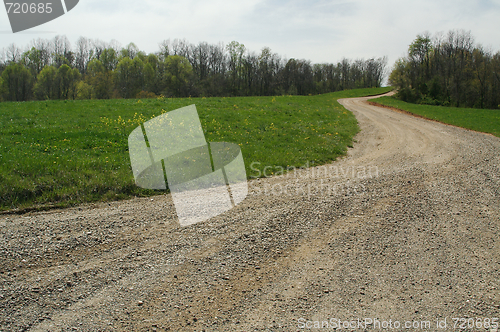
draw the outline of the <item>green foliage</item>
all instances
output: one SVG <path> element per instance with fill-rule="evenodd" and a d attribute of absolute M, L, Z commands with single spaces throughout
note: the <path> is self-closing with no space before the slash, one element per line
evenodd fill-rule
<path fill-rule="evenodd" d="M 75 68 L 71 68 L 65 64 L 58 68 L 58 76 L 60 85 L 60 89 L 61 99 L 76 99 L 77 93 L 77 85 L 81 78 L 80 72 Z"/>
<path fill-rule="evenodd" d="M 3 100 L 3 97 L 7 92 L 8 87 L 7 86 L 4 82 L 2 77 L 0 74 L 0 102 L 4 101 Z"/>
<path fill-rule="evenodd" d="M 115 50 L 111 48 L 107 48 L 102 52 L 99 60 L 101 61 L 107 72 L 108 71 L 114 71 L 118 63 L 117 54 Z"/>
<path fill-rule="evenodd" d="M 2 74 L 3 86 L 1 90 L 4 91 L 3 96 L 3 100 L 14 101 L 25 101 L 30 99 L 32 95 L 34 80 L 29 70 L 24 67 L 22 64 L 12 63 L 6 67 Z"/>
<path fill-rule="evenodd" d="M 60 94 L 60 90 L 58 76 L 58 72 L 56 68 L 52 66 L 46 66 L 38 75 L 37 79 L 37 83 L 35 84 L 34 91 L 35 98 L 39 100 L 52 99 L 59 99 Z"/>
<path fill-rule="evenodd" d="M 119 60 L 126 58 L 134 59 L 139 53 L 140 51 L 138 47 L 133 43 L 129 43 L 127 46 L 120 51 L 120 58 Z"/>
<path fill-rule="evenodd" d="M 47 66 L 38 74 L 37 81 L 34 87 L 34 95 L 36 99 L 43 100 L 52 99 L 50 100 L 61 99 L 75 99 L 77 92 L 77 84 L 80 80 L 81 76 L 77 69 L 71 69 L 68 65 L 64 64 L 57 69 L 53 66 Z"/>
<path fill-rule="evenodd" d="M 92 59 L 88 65 L 86 78 L 85 80 L 87 84 L 91 86 L 91 98 L 96 99 L 108 99 L 112 97 L 113 85 L 113 77 L 111 72 L 109 72 L 101 61 L 96 59 Z"/>
<path fill-rule="evenodd" d="M 76 99 L 81 100 L 88 99 L 92 99 L 93 91 L 93 90 L 92 86 L 84 81 L 79 81 L 76 86 Z"/>
<path fill-rule="evenodd" d="M 430 54 L 432 50 L 432 45 L 431 41 L 430 36 L 426 34 L 427 35 L 418 35 L 414 41 L 409 47 L 408 53 L 410 58 L 414 61 L 420 64 L 428 63 L 430 60 Z"/>
<path fill-rule="evenodd" d="M 399 89 L 398 97 L 402 100 L 408 102 L 435 105 L 488 108 L 497 108 L 500 103 L 500 75 L 496 73 L 500 66 L 500 52 L 493 55 L 478 45 L 475 47 L 471 33 L 462 31 L 450 31 L 446 39 L 438 38 L 432 39 L 427 35 L 417 37 L 410 46 L 406 57 L 397 61 L 389 78 L 390 84 Z"/>
<path fill-rule="evenodd" d="M 123 98 L 133 98 L 142 90 L 144 77 L 143 79 L 144 62 L 138 57 L 132 59 L 128 57 L 124 57 L 118 64 L 114 74 L 115 84 L 118 91 Z"/>
<path fill-rule="evenodd" d="M 23 60 L 25 67 L 29 69 L 35 78 L 42 70 L 44 68 L 49 64 L 49 58 L 50 58 L 48 50 L 44 49 L 39 49 L 32 47 L 31 49 L 23 54 Z"/>
<path fill-rule="evenodd" d="M 186 58 L 179 56 L 175 55 L 173 56 L 168 56 L 165 60 L 165 75 L 164 73 L 165 84 L 167 89 L 166 94 L 173 96 L 185 96 L 186 87 L 191 77 L 193 72 L 192 67 L 189 62 Z"/>
<path fill-rule="evenodd" d="M 155 91 L 156 79 L 155 69 L 154 69 L 152 64 L 150 63 L 146 63 L 144 67 L 144 86 L 145 90 L 150 91 Z"/>
<path fill-rule="evenodd" d="M 87 75 L 95 76 L 106 71 L 105 67 L 101 61 L 97 59 L 93 59 L 88 63 L 87 68 Z"/>
<path fill-rule="evenodd" d="M 1 100 L 59 99 L 89 98 L 94 99 L 123 98 L 133 98 L 142 92 L 171 97 L 202 96 L 243 96 L 296 94 L 301 95 L 323 94 L 340 90 L 367 87 L 380 87 L 383 80 L 387 59 L 383 58 L 351 61 L 345 58 L 339 64 L 313 64 L 306 60 L 291 59 L 286 61 L 268 48 L 263 48 L 260 55 L 249 51 L 244 45 L 234 41 L 225 46 L 221 43 L 213 45 L 201 41 L 198 45 L 189 44 L 184 40 L 165 41 L 161 43 L 160 52 L 156 54 L 147 54 L 139 50 L 135 44 L 131 43 L 120 50 L 112 41 L 107 48 L 103 42 L 80 37 L 72 51 L 66 37 L 56 36 L 53 41 L 36 40 L 31 43 L 29 50 L 23 53 L 14 44 L 9 48 L 13 50 L 12 60 L 27 70 L 32 76 L 13 75 L 22 78 L 15 80 L 3 78 Z M 39 75 L 46 66 L 52 66 L 57 69 L 57 75 L 47 71 Z M 0 61 L 0 75 L 7 63 Z M 39 76 L 41 80 L 33 93 L 32 88 L 37 82 Z M 28 89 L 20 88 L 19 81 Z M 82 78 L 85 84 L 78 83 Z"/>
<path fill-rule="evenodd" d="M 373 101 L 380 104 L 393 107 L 434 120 L 453 125 L 473 130 L 492 134 L 500 138 L 500 110 L 484 109 L 460 108 L 425 105 L 418 105 L 404 102 L 393 97 L 381 97 L 374 100 Z"/>
<path fill-rule="evenodd" d="M 262 171 L 268 165 L 268 174 L 279 172 L 281 168 L 317 165 L 331 161 L 344 154 L 358 130 L 357 122 L 353 115 L 338 104 L 337 99 L 381 93 L 389 89 L 363 89 L 316 96 L 301 96 L 173 99 L 161 97 L 141 100 L 132 99 L 57 101 L 44 101 L 21 103 L 0 103 L 0 210 L 49 205 L 64 206 L 101 200 L 113 200 L 161 193 L 140 189 L 134 185 L 128 152 L 128 136 L 140 123 L 166 112 L 192 104 L 196 104 L 206 137 L 209 142 L 231 142 L 240 144 L 246 165 L 248 177 L 258 176 L 256 169 Z M 85 81 L 79 81 L 78 86 L 86 85 Z"/>
<path fill-rule="evenodd" d="M 409 64 L 407 60 L 402 58 L 397 60 L 394 66 L 392 71 L 389 76 L 389 84 L 392 86 L 397 87 L 400 89 L 406 88 L 409 86 L 410 82 L 408 75 L 405 74 L 408 70 Z"/>

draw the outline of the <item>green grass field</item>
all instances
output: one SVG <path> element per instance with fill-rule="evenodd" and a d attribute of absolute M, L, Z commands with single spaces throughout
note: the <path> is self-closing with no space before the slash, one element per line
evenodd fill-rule
<path fill-rule="evenodd" d="M 352 142 L 352 138 L 359 130 L 355 117 L 336 102 L 340 98 L 373 95 L 385 92 L 391 88 L 352 90 L 316 96 L 287 96 L 265 97 L 159 99 L 128 100 L 104 100 L 9 102 L 0 103 L 0 210 L 35 208 L 42 209 L 54 206 L 63 207 L 86 202 L 103 201 L 158 194 L 159 192 L 138 188 L 134 183 L 128 151 L 128 134 L 141 123 L 165 112 L 193 104 L 197 107 L 207 142 L 232 142 L 240 145 L 246 165 L 248 178 L 254 177 L 267 166 L 272 166 L 267 175 L 283 168 L 326 163 L 344 154 Z"/>
<path fill-rule="evenodd" d="M 500 110 L 484 109 L 458 108 L 439 106 L 424 105 L 407 103 L 392 97 L 382 97 L 371 101 L 384 105 L 393 107 L 418 115 L 445 123 L 469 129 L 494 135 L 500 138 Z"/>

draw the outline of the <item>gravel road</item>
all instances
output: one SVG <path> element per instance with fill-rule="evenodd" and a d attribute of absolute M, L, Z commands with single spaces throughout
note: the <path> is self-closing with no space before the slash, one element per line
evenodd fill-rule
<path fill-rule="evenodd" d="M 455 331 L 453 318 L 470 318 L 477 327 L 500 316 L 500 138 L 452 127 L 366 104 L 366 97 L 340 101 L 346 108 L 354 112 L 362 129 L 347 157 L 325 166 L 302 169 L 284 176 L 250 181 L 248 198 L 235 208 L 206 222 L 183 228 L 178 226 L 171 197 L 165 196 L 84 206 L 47 212 L 0 216 L 0 331 L 292 331 L 317 330 L 318 324 L 331 328 L 341 320 L 344 327 L 360 320 L 355 330 L 368 331 L 378 326 L 361 325 L 373 319 L 383 327 L 388 324 L 432 325 L 426 331 Z M 476 331 L 497 331 L 492 324 Z M 437 329 L 436 319 L 443 324 L 446 318 L 446 329 Z"/>

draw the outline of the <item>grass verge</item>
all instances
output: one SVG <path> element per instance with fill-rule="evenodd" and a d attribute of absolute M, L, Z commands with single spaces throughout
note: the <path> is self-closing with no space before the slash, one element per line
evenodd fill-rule
<path fill-rule="evenodd" d="M 182 107 L 195 104 L 208 142 L 232 142 L 241 145 L 248 178 L 261 176 L 267 166 L 267 176 L 286 168 L 327 163 L 344 154 L 352 142 L 352 138 L 359 130 L 355 117 L 336 101 L 341 98 L 375 95 L 391 90 L 389 88 L 352 90 L 316 96 L 299 96 L 159 99 L 12 102 L 0 103 L 0 210 L 46 209 L 52 207 L 63 207 L 89 202 L 125 199 L 134 196 L 147 196 L 162 193 L 157 191 L 141 189 L 134 184 L 128 152 L 128 134 L 143 122 L 161 114 Z"/>
<path fill-rule="evenodd" d="M 395 108 L 429 119 L 456 126 L 480 132 L 487 133 L 500 137 L 500 110 L 484 109 L 458 108 L 440 106 L 424 105 L 407 103 L 392 97 L 381 97 L 370 101 L 373 103 Z"/>

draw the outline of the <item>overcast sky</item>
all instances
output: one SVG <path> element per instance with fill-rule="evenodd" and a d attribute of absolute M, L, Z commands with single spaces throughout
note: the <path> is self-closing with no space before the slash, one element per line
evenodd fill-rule
<path fill-rule="evenodd" d="M 14 43 L 24 48 L 33 38 L 51 39 L 57 35 L 66 35 L 73 45 L 80 36 L 109 42 L 114 39 L 124 46 L 133 41 L 141 50 L 148 52 L 158 52 L 158 43 L 166 39 L 185 39 L 191 43 L 206 42 L 227 44 L 234 40 L 244 44 L 249 50 L 257 52 L 266 47 L 286 58 L 297 58 L 310 60 L 314 63 L 335 63 L 344 57 L 352 59 L 389 56 L 389 67 L 406 52 L 408 46 L 417 35 L 426 31 L 433 35 L 437 32 L 446 32 L 452 29 L 470 30 L 476 41 L 496 52 L 500 50 L 500 0 L 423 0 L 419 1 L 397 0 L 359 0 L 355 1 L 339 0 L 310 0 L 306 1 L 288 0 L 186 0 L 179 1 L 160 0 L 81 0 L 74 9 L 58 19 L 24 32 L 12 34 L 5 9 L 0 9 L 0 49 Z"/>

